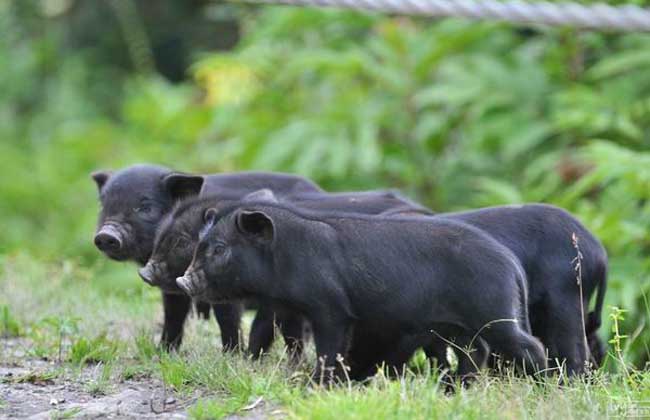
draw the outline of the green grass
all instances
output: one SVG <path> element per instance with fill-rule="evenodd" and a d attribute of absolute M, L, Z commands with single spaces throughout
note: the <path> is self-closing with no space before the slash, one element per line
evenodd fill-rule
<path fill-rule="evenodd" d="M 80 412 L 80 408 L 74 408 L 70 409 L 61 411 L 56 411 L 51 414 L 51 419 L 54 420 L 60 420 L 73 418 Z"/>
<path fill-rule="evenodd" d="M 188 412 L 191 417 L 198 420 L 206 420 L 210 419 L 221 418 L 237 410 L 237 406 L 229 402 L 216 399 L 200 399 L 195 405 L 190 408 Z"/>
<path fill-rule="evenodd" d="M 155 344 L 162 313 L 156 291 L 140 284 L 132 267 L 108 263 L 89 268 L 72 263 L 54 263 L 34 262 L 25 255 L 6 257 L 0 277 L 0 313 L 23 333 L 22 339 L 38 344 L 32 356 L 46 357 L 55 362 L 55 366 L 81 370 L 84 366 L 98 370 L 84 390 L 92 395 L 111 394 L 114 385 L 125 379 L 162 380 L 165 386 L 192 403 L 187 414 L 196 419 L 220 418 L 230 414 L 244 415 L 261 410 L 265 415 L 281 414 L 293 418 L 326 419 L 352 418 L 357 419 L 398 418 L 434 419 L 441 418 L 480 419 L 487 418 L 601 418 L 606 415 L 641 412 L 650 400 L 650 373 L 619 369 L 623 373 L 597 372 L 591 378 L 560 385 L 552 377 L 542 383 L 507 375 L 500 377 L 481 375 L 470 388 L 448 396 L 438 377 L 420 356 L 414 363 L 414 370 L 395 380 L 389 380 L 380 372 L 368 385 L 347 384 L 329 390 L 309 385 L 307 374 L 314 358 L 313 347 L 308 348 L 307 360 L 296 368 L 289 368 L 281 346 L 276 346 L 272 354 L 255 363 L 242 354 L 221 354 L 217 323 L 190 320 L 182 350 L 174 355 L 159 352 Z M 56 378 L 58 369 L 30 373 L 13 381 L 46 382 Z M 611 358 L 608 363 L 615 368 L 620 362 Z"/>
<path fill-rule="evenodd" d="M 112 374 L 114 366 L 112 362 L 106 362 L 97 364 L 97 368 L 100 369 L 100 374 L 94 379 L 89 382 L 86 386 L 86 390 L 90 395 L 95 396 L 106 395 L 110 389 L 112 377 Z"/>
<path fill-rule="evenodd" d="M 51 370 L 32 371 L 6 380 L 13 383 L 30 383 L 40 385 L 44 385 L 50 383 L 57 377 L 61 374 L 61 369 L 55 369 Z"/>
<path fill-rule="evenodd" d="M 18 322 L 12 315 L 7 305 L 2 305 L 0 308 L 0 337 L 6 338 L 9 337 L 16 337 L 21 335 L 21 328 Z"/>
<path fill-rule="evenodd" d="M 85 337 L 79 337 L 73 342 L 70 348 L 69 360 L 73 363 L 81 365 L 89 363 L 107 363 L 112 361 L 119 352 L 120 342 L 108 339 L 105 332 L 96 337 L 89 339 Z"/>

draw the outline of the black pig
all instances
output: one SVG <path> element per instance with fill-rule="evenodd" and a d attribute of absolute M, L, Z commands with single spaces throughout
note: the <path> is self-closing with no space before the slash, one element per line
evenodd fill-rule
<path fill-rule="evenodd" d="M 311 321 L 319 361 L 316 378 L 340 376 L 339 357 L 346 357 L 350 339 L 354 330 L 371 331 L 375 336 L 386 337 L 432 332 L 448 339 L 479 336 L 491 347 L 529 372 L 546 367 L 543 347 L 529 332 L 525 275 L 515 256 L 508 250 L 482 231 L 464 224 L 437 218 L 406 218 L 315 212 L 265 203 L 257 205 L 238 205 L 222 210 L 211 209 L 205 212 L 206 225 L 202 233 L 191 264 L 184 276 L 177 279 L 178 285 L 189 294 L 213 302 L 252 297 L 267 299 L 304 314 Z"/>
<path fill-rule="evenodd" d="M 512 251 L 518 258 L 526 272 L 529 288 L 529 312 L 532 331 L 546 346 L 551 360 L 564 365 L 569 374 L 581 373 L 590 357 L 589 343 L 592 343 L 596 365 L 600 366 L 603 358 L 599 357 L 597 331 L 601 322 L 601 314 L 606 288 L 608 258 L 604 247 L 585 226 L 569 213 L 561 208 L 544 204 L 529 204 L 486 208 L 478 210 L 444 214 L 439 217 L 470 224 L 483 230 Z M 577 252 L 572 240 L 574 234 L 577 238 L 581 256 L 581 273 L 582 299 L 575 269 Z M 588 314 L 589 300 L 596 293 L 595 310 Z M 581 315 L 584 307 L 585 320 Z M 587 335 L 587 342 L 585 347 L 585 331 Z"/>
<path fill-rule="evenodd" d="M 526 272 L 529 292 L 528 301 L 532 331 L 546 346 L 552 361 L 564 364 L 569 374 L 582 373 L 590 352 L 593 364 L 601 366 L 604 352 L 602 343 L 597 335 L 606 287 L 607 255 L 601 244 L 581 223 L 566 211 L 550 205 L 540 204 L 529 204 L 520 206 L 503 206 L 456 213 L 438 214 L 435 218 L 465 223 L 479 228 L 490 235 L 515 254 Z M 439 340 L 432 340 L 428 337 L 404 337 L 401 346 L 388 346 L 399 341 L 397 337 L 381 339 L 361 330 L 356 336 L 350 355 L 351 360 L 357 361 L 357 369 L 351 373 L 352 378 L 361 379 L 376 372 L 375 366 L 383 362 L 396 368 L 405 363 L 417 347 L 423 346 L 428 356 L 437 358 L 439 363 L 445 366 L 447 344 Z M 578 244 L 582 257 L 582 302 L 574 268 L 577 251 L 572 242 L 573 233 L 578 239 Z M 597 290 L 595 309 L 583 320 L 581 314 L 581 305 L 586 308 L 591 297 Z M 585 348 L 583 325 L 586 331 L 589 350 Z"/>
<path fill-rule="evenodd" d="M 108 257 L 119 261 L 132 260 L 143 266 L 151 256 L 156 229 L 165 214 L 169 212 L 175 203 L 188 197 L 196 195 L 202 190 L 229 190 L 248 189 L 252 191 L 268 185 L 284 184 L 289 191 L 321 191 L 319 187 L 304 178 L 290 175 L 256 172 L 203 176 L 176 173 L 167 168 L 151 165 L 137 165 L 114 172 L 100 171 L 91 174 L 98 187 L 102 207 L 94 240 L 96 246 Z M 161 346 L 171 350 L 180 346 L 185 319 L 191 307 L 191 299 L 183 293 L 163 293 L 164 322 Z M 212 305 L 221 330 L 222 341 L 225 349 L 236 348 L 239 342 L 240 305 Z"/>
<path fill-rule="evenodd" d="M 183 274 L 191 262 L 193 250 L 198 240 L 198 235 L 203 223 L 203 215 L 208 208 L 223 208 L 239 201 L 240 195 L 223 190 L 220 194 L 186 200 L 176 207 L 161 224 L 156 237 L 153 253 L 148 263 L 141 271 L 141 275 L 150 283 L 169 293 L 176 293 L 180 292 L 175 279 Z M 393 213 L 397 211 L 408 211 L 420 214 L 430 214 L 428 210 L 390 191 L 380 191 L 337 193 L 321 193 L 313 192 L 287 195 L 277 194 L 267 188 L 245 196 L 241 201 L 262 200 L 269 202 L 286 201 L 302 208 L 324 210 L 342 210 L 366 214 Z M 249 351 L 255 358 L 269 349 L 274 339 L 273 322 L 274 318 L 278 325 L 292 356 L 297 356 L 302 352 L 302 344 L 303 317 L 279 307 L 263 303 L 258 305 L 258 311 L 252 325 L 249 341 Z"/>

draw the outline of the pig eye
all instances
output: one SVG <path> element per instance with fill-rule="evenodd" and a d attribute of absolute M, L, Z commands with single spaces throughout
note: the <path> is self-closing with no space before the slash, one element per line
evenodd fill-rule
<path fill-rule="evenodd" d="M 151 205 L 149 204 L 143 204 L 138 207 L 134 209 L 135 212 L 141 214 L 150 214 L 153 209 Z"/>
<path fill-rule="evenodd" d="M 226 252 L 226 248 L 225 246 L 221 244 L 216 244 L 213 251 L 215 255 L 221 255 Z"/>
<path fill-rule="evenodd" d="M 183 238 L 182 237 L 178 239 L 175 245 L 175 248 L 185 248 L 189 247 L 190 243 L 189 239 Z"/>

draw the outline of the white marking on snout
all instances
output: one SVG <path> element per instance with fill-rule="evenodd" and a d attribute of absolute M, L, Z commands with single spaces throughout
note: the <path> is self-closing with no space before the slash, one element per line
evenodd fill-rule
<path fill-rule="evenodd" d="M 189 294 L 191 294 L 191 281 L 188 277 L 184 276 L 183 276 L 176 278 L 176 284 L 184 291 Z"/>

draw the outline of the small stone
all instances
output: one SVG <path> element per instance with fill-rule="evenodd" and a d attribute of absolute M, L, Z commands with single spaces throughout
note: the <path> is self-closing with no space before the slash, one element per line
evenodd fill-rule
<path fill-rule="evenodd" d="M 141 404 L 144 405 L 148 405 L 149 403 L 149 401 L 147 400 L 142 400 Z"/>
<path fill-rule="evenodd" d="M 49 405 L 55 406 L 59 403 L 58 402 L 56 398 L 52 398 L 49 403 L 51 404 Z"/>
<path fill-rule="evenodd" d="M 170 405 L 175 403 L 176 402 L 175 398 L 171 397 L 168 397 L 165 401 L 165 405 Z"/>

